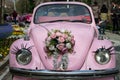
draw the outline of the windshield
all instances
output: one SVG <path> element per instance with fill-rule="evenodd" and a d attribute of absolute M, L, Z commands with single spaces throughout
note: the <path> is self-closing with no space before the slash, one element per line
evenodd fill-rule
<path fill-rule="evenodd" d="M 91 16 L 88 8 L 82 5 L 72 4 L 49 4 L 51 5 L 46 5 L 39 7 L 36 11 L 34 18 L 34 23 L 38 24 L 39 23 L 45 23 L 52 22 L 63 21 L 76 22 L 91 23 L 92 19 L 91 21 Z"/>

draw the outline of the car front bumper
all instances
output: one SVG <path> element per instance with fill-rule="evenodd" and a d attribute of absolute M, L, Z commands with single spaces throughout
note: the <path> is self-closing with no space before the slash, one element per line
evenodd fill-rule
<path fill-rule="evenodd" d="M 119 70 L 115 68 L 110 69 L 98 70 L 75 70 L 65 71 L 51 70 L 34 70 L 30 69 L 16 68 L 11 67 L 10 70 L 10 72 L 14 75 L 28 77 L 36 78 L 43 79 L 48 79 L 46 80 L 51 79 L 56 79 L 57 77 L 57 80 L 60 79 L 79 79 L 94 78 L 98 78 L 102 77 L 115 76 L 118 72 L 119 74 Z"/>

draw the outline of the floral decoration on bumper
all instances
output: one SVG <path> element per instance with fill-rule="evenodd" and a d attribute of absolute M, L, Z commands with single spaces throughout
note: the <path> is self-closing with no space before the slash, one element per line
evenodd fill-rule
<path fill-rule="evenodd" d="M 48 32 L 48 36 L 45 41 L 46 46 L 45 47 L 45 52 L 46 52 L 48 56 L 53 56 L 54 60 L 53 61 L 54 69 L 59 69 L 63 70 L 67 69 L 68 63 L 68 53 L 73 53 L 74 49 L 73 51 L 75 43 L 74 37 L 71 33 L 70 31 L 66 30 L 61 30 L 63 31 L 57 30 L 53 30 L 50 32 Z M 59 62 L 56 60 L 60 57 L 58 56 L 62 56 L 61 59 L 61 61 Z"/>

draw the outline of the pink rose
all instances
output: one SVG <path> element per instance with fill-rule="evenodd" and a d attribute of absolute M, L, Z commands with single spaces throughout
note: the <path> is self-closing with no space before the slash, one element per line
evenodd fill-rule
<path fill-rule="evenodd" d="M 56 36 L 61 36 L 62 34 L 63 33 L 57 32 L 56 31 Z"/>
<path fill-rule="evenodd" d="M 64 37 L 60 37 L 59 36 L 58 41 L 62 43 L 63 42 L 65 41 Z"/>
<path fill-rule="evenodd" d="M 48 37 L 44 40 L 49 41 L 51 40 L 51 39 L 50 35 L 49 37 Z"/>
<path fill-rule="evenodd" d="M 59 43 L 56 47 L 61 51 L 63 50 L 65 45 L 62 43 L 60 45 Z"/>
<path fill-rule="evenodd" d="M 62 34 L 62 38 L 63 36 L 65 39 L 69 36 L 66 34 Z"/>
<path fill-rule="evenodd" d="M 57 38 L 56 37 L 56 34 L 52 34 L 50 37 L 53 39 Z"/>
<path fill-rule="evenodd" d="M 74 36 L 71 36 L 71 39 L 74 39 Z"/>
<path fill-rule="evenodd" d="M 72 45 L 76 44 L 75 43 L 75 40 L 73 38 L 71 41 Z"/>
<path fill-rule="evenodd" d="M 66 54 L 64 53 L 68 52 L 68 47 L 67 49 L 66 47 L 62 49 L 62 54 Z"/>

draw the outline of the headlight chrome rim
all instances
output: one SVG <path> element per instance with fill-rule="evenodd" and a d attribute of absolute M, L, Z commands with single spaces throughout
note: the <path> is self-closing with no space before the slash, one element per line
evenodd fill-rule
<path fill-rule="evenodd" d="M 16 55 L 16 59 L 18 63 L 18 64 L 22 65 L 26 65 L 30 63 L 32 59 L 32 55 L 31 51 L 25 48 L 20 49 L 19 51 L 17 51 Z"/>
<path fill-rule="evenodd" d="M 95 59 L 98 64 L 104 65 L 110 62 L 111 56 L 109 51 L 105 49 L 101 50 L 98 50 L 95 54 Z"/>

